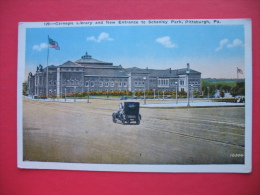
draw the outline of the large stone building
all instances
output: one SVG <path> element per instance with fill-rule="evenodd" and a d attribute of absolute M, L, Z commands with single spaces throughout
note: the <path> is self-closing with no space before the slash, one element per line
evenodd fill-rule
<path fill-rule="evenodd" d="M 132 92 L 146 90 L 175 91 L 183 91 L 181 90 L 187 91 L 187 87 L 190 90 L 196 90 L 201 91 L 201 73 L 197 71 L 190 69 L 188 64 L 186 68 L 172 70 L 171 68 L 166 70 L 150 69 L 149 68 L 141 69 L 136 67 L 132 68 L 124 68 L 120 65 L 116 66 L 111 63 L 104 62 L 94 59 L 86 53 L 82 58 L 74 62 L 68 61 L 61 65 L 57 66 L 52 65 L 44 68 L 40 65 L 38 66 L 35 74 L 29 73 L 27 85 L 27 93 L 36 97 L 44 94 L 47 95 L 55 95 L 59 96 L 66 93 L 66 94 L 75 92 L 94 91 L 128 90 Z M 47 79 L 49 83 L 46 83 Z"/>

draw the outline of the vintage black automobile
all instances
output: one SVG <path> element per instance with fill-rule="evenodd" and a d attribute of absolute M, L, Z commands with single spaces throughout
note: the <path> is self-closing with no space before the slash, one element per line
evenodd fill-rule
<path fill-rule="evenodd" d="M 140 124 L 141 116 L 139 113 L 139 111 L 140 103 L 136 101 L 121 101 L 119 105 L 119 109 L 118 111 L 113 113 L 112 115 L 112 119 L 115 124 L 118 120 L 122 122 L 122 124 L 131 124 L 129 123 L 134 122 L 138 125 Z"/>

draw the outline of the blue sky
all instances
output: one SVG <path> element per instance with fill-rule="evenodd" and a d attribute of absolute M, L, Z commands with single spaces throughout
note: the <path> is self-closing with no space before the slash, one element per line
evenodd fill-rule
<path fill-rule="evenodd" d="M 95 59 L 107 62 L 111 62 L 115 65 L 121 65 L 126 68 L 133 67 L 156 69 L 169 69 L 167 68 L 177 69 L 186 67 L 189 62 L 192 69 L 202 72 L 202 78 L 237 78 L 236 67 L 240 68 L 245 73 L 245 50 L 244 45 L 245 41 L 243 25 L 171 25 L 163 26 L 157 25 L 155 26 L 151 25 L 149 26 L 99 26 L 83 27 L 49 28 L 28 28 L 26 31 L 26 79 L 29 71 L 35 72 L 37 65 L 42 64 L 45 68 L 47 64 L 48 36 L 58 42 L 61 50 L 49 49 L 49 65 L 60 65 L 69 60 L 74 61 L 79 59 L 87 52 Z M 239 75 L 240 78 L 244 78 L 244 75 Z"/>

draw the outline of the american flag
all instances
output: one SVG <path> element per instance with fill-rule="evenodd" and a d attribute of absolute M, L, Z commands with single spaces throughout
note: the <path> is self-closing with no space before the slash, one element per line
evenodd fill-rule
<path fill-rule="evenodd" d="M 243 74 L 243 71 L 241 69 L 237 68 L 237 73 Z"/>
<path fill-rule="evenodd" d="M 49 40 L 49 47 L 51 48 L 55 48 L 53 49 L 59 50 L 60 48 L 57 42 L 50 38 L 48 38 Z"/>

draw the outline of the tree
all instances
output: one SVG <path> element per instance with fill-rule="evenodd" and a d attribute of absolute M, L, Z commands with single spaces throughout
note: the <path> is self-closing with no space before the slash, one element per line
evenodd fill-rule
<path fill-rule="evenodd" d="M 183 97 L 187 95 L 187 92 L 183 90 L 181 91 L 180 91 L 177 93 L 181 96 L 179 97 Z"/>
<path fill-rule="evenodd" d="M 234 96 L 241 95 L 245 95 L 245 82 L 243 81 L 239 81 L 237 82 L 235 87 L 231 88 L 231 94 Z"/>
<path fill-rule="evenodd" d="M 198 90 L 194 90 L 193 92 L 193 96 L 196 98 L 200 97 L 200 94 Z"/>
<path fill-rule="evenodd" d="M 23 95 L 29 95 L 27 93 L 28 87 L 26 83 L 23 83 Z"/>

